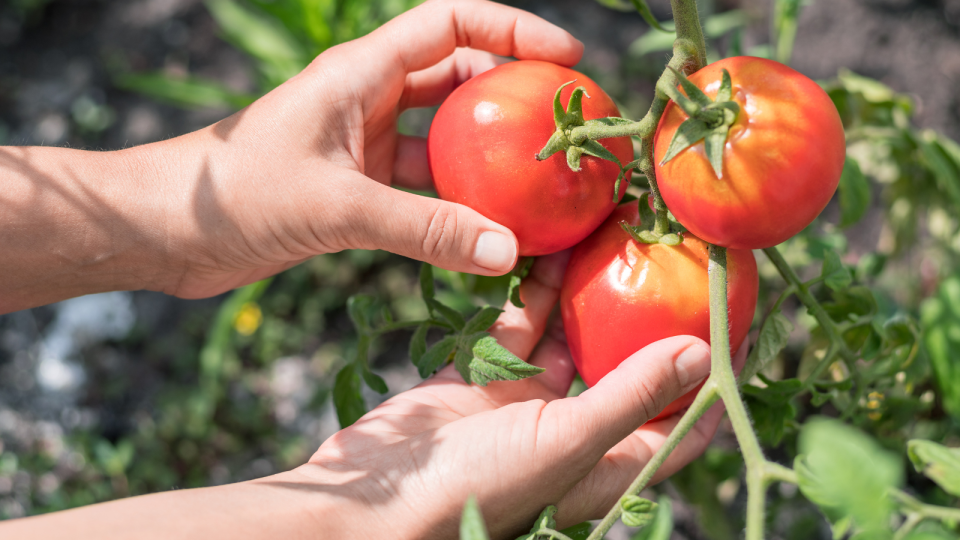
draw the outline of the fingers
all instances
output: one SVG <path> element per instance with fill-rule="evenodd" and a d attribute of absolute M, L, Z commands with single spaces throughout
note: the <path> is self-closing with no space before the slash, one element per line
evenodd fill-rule
<path fill-rule="evenodd" d="M 397 145 L 392 177 L 392 184 L 401 187 L 424 191 L 432 191 L 434 187 L 427 157 L 427 142 L 425 138 L 412 136 L 399 135 Z"/>
<path fill-rule="evenodd" d="M 573 66 L 582 56 L 583 44 L 558 27 L 528 12 L 487 1 L 473 0 L 443 0 L 428 2 L 396 18 L 371 35 L 376 48 L 381 52 L 392 51 L 399 65 L 408 73 L 423 70 L 451 55 L 458 46 L 486 51 L 501 56 L 513 56 L 518 58 L 544 60 L 567 66 Z"/>
<path fill-rule="evenodd" d="M 353 185 L 346 186 L 337 196 L 338 205 L 330 205 L 335 214 L 330 219 L 337 234 L 341 235 L 340 248 L 382 249 L 432 264 L 445 269 L 485 275 L 501 275 L 511 270 L 516 263 L 518 250 L 516 238 L 510 230 L 488 219 L 466 206 L 404 192 L 368 180 L 358 173 L 347 173 L 356 176 L 355 186 L 363 186 L 363 192 Z"/>
<path fill-rule="evenodd" d="M 558 505 L 558 519 L 561 527 L 601 517 L 615 504 L 670 434 L 680 420 L 680 414 L 667 420 L 646 425 L 633 433 L 606 453 L 593 470 L 565 495 Z M 724 411 L 722 403 L 717 403 L 707 411 L 673 451 L 654 476 L 650 485 L 661 481 L 678 471 L 705 451 L 713 438 Z"/>
<path fill-rule="evenodd" d="M 401 111 L 410 108 L 433 106 L 440 103 L 455 89 L 466 81 L 507 61 L 507 59 L 486 52 L 473 49 L 459 48 L 450 56 L 428 68 L 407 75 L 405 86 L 400 102 Z"/>
<path fill-rule="evenodd" d="M 677 336 L 659 341 L 647 346 L 627 359 L 592 388 L 577 397 L 551 403 L 550 414 L 564 418 L 568 425 L 567 444 L 582 448 L 597 459 L 648 420 L 653 418 L 668 404 L 696 386 L 709 374 L 710 364 L 709 346 L 702 340 L 691 336 Z"/>

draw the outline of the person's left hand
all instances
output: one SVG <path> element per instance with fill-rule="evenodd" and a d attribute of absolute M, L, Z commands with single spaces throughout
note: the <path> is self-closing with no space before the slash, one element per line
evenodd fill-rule
<path fill-rule="evenodd" d="M 558 504 L 557 520 L 562 527 L 602 516 L 617 500 L 679 421 L 680 414 L 647 424 L 670 402 L 697 386 L 708 374 L 710 364 L 708 344 L 688 335 L 658 341 L 633 355 L 600 382 L 577 397 L 565 398 L 575 372 L 559 318 L 547 329 L 548 316 L 557 300 L 568 252 L 538 259 L 521 291 L 527 307 L 521 310 L 509 304 L 491 331 L 501 344 L 546 372 L 522 381 L 492 382 L 486 388 L 466 384 L 451 365 L 412 390 L 397 395 L 326 441 L 307 464 L 293 471 L 308 486 L 320 483 L 325 491 L 336 493 L 343 515 L 367 515 L 363 527 L 356 528 L 357 538 L 455 538 L 461 507 L 470 493 L 476 494 L 493 538 L 517 537 L 548 504 Z M 700 454 L 711 440 L 723 411 L 718 404 L 700 420 L 658 472 L 654 481 L 662 480 Z M 744 360 L 747 347 L 742 346 L 738 361 Z"/>

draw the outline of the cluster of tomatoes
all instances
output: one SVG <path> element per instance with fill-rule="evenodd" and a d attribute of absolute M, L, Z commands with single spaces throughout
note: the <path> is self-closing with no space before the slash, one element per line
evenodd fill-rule
<path fill-rule="evenodd" d="M 573 359 L 584 381 L 590 386 L 639 349 L 658 339 L 684 334 L 709 340 L 708 243 L 727 247 L 730 342 L 736 348 L 744 341 L 753 319 L 758 291 L 757 267 L 752 250 L 777 245 L 809 225 L 829 201 L 837 187 L 845 156 L 844 132 L 839 115 L 826 93 L 811 79 L 777 62 L 753 57 L 733 57 L 711 64 L 688 78 L 710 98 L 717 94 L 725 68 L 732 81 L 731 99 L 740 110 L 729 129 L 723 149 L 722 175 L 717 175 L 700 140 L 663 163 L 669 144 L 688 115 L 671 101 L 661 118 L 654 140 L 657 182 L 666 205 L 687 231 L 679 245 L 638 243 L 620 224 L 641 225 L 636 201 L 618 206 L 611 197 L 620 168 L 615 162 L 584 156 L 577 172 L 569 167 L 562 151 L 541 162 L 534 157 L 556 129 L 551 101 L 558 87 L 573 80 L 587 89 L 582 109 L 585 120 L 620 116 L 616 105 L 592 80 L 570 69 L 542 62 L 522 61 L 505 64 L 464 83 L 441 106 L 431 127 L 428 144 L 430 166 L 440 198 L 461 203 L 510 228 L 518 236 L 520 255 L 537 256 L 575 246 L 561 290 L 561 312 Z M 598 141 L 624 164 L 633 161 L 633 146 L 629 136 Z M 692 394 L 672 404 L 662 417 L 690 404 Z M 565 87 L 561 98 L 567 100 L 574 87 Z M 617 196 L 622 199 L 630 173 Z"/>

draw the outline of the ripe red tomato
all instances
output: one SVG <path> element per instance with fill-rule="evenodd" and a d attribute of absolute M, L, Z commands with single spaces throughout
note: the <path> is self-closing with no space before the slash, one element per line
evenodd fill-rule
<path fill-rule="evenodd" d="M 834 105 L 824 90 L 812 80 L 792 69 L 775 61 L 750 57 L 732 57 L 708 65 L 688 78 L 713 99 L 717 93 L 724 68 L 730 72 L 733 86 L 733 100 L 741 106 L 736 122 L 731 126 L 723 154 L 723 175 L 719 180 L 706 157 L 703 141 L 695 143 L 665 164 L 661 162 L 677 129 L 688 116 L 671 101 L 662 117 L 655 138 L 656 176 L 664 200 L 677 219 L 699 238 L 714 244 L 733 248 L 756 249 L 774 246 L 795 235 L 812 222 L 828 203 L 837 187 L 845 158 L 845 140 L 842 122 Z"/>
<path fill-rule="evenodd" d="M 591 387 L 633 353 L 655 341 L 678 335 L 691 335 L 709 341 L 708 244 L 688 233 L 679 246 L 637 243 L 620 227 L 621 220 L 638 227 L 640 221 L 636 201 L 619 206 L 595 232 L 574 249 L 561 289 L 560 307 L 567 339 L 574 362 L 585 383 Z M 748 333 L 753 318 L 758 292 L 758 273 L 753 253 L 749 250 L 729 249 L 727 255 L 730 341 L 735 352 Z M 668 416 L 689 405 L 695 397 L 697 391 L 692 391 L 665 408 L 657 418 Z"/>
<path fill-rule="evenodd" d="M 519 240 L 519 255 L 533 256 L 551 253 L 573 246 L 593 231 L 614 210 L 613 191 L 619 169 L 614 163 L 583 155 L 580 172 L 574 172 L 568 167 L 565 154 L 560 152 L 541 162 L 534 158 L 556 130 L 552 105 L 554 95 L 562 84 L 577 80 L 563 90 L 561 100 L 565 108 L 575 87 L 584 85 L 590 98 L 583 98 L 583 113 L 586 120 L 619 115 L 617 107 L 602 89 L 584 75 L 570 69 L 542 61 L 519 61 L 502 65 L 471 79 L 459 87 L 443 102 L 432 123 L 428 139 L 428 158 L 436 189 L 442 199 L 466 205 L 512 230 Z M 627 137 L 601 140 L 602 144 L 625 164 L 633 159 L 632 143 Z M 619 194 L 623 195 L 629 182 L 627 175 Z"/>

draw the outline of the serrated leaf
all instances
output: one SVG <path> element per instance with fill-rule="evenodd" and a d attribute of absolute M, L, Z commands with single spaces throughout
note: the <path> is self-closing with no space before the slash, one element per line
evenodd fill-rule
<path fill-rule="evenodd" d="M 681 152 L 704 138 L 710 131 L 704 122 L 695 118 L 688 118 L 679 126 L 672 139 L 665 155 L 661 162 L 661 165 L 666 164 Z"/>
<path fill-rule="evenodd" d="M 455 358 L 455 362 L 465 381 L 472 382 L 484 387 L 489 381 L 506 380 L 519 380 L 541 373 L 544 369 L 528 364 L 516 356 L 501 345 L 491 336 L 484 331 L 470 336 L 462 338 L 462 343 Z"/>
<path fill-rule="evenodd" d="M 461 346 L 458 347 L 454 356 L 454 365 L 464 381 L 468 384 L 474 383 L 480 386 L 485 386 L 491 380 L 482 374 L 473 374 L 470 367 L 473 357 L 468 348 Z"/>
<path fill-rule="evenodd" d="M 425 323 L 418 326 L 411 338 L 409 346 L 409 355 L 412 362 L 415 366 L 419 366 L 426 351 L 426 339 L 429 328 L 428 324 Z"/>
<path fill-rule="evenodd" d="M 862 286 L 852 286 L 847 288 L 832 291 L 833 302 L 828 302 L 823 304 L 823 308 L 833 319 L 838 321 L 850 318 L 875 314 L 877 310 L 877 304 L 872 292 L 869 288 Z"/>
<path fill-rule="evenodd" d="M 422 263 L 419 278 L 421 289 L 421 294 L 424 300 L 426 301 L 434 299 L 435 295 L 435 287 L 433 273 L 433 267 L 427 263 Z M 428 301 L 427 304 L 428 308 L 431 312 L 433 311 Z"/>
<path fill-rule="evenodd" d="M 643 527 L 651 523 L 655 518 L 658 507 L 657 503 L 635 495 L 629 495 L 624 497 L 620 500 L 620 504 L 622 512 L 621 519 L 626 526 L 631 527 Z"/>
<path fill-rule="evenodd" d="M 472 334 L 488 330 L 496 321 L 499 316 L 504 310 L 488 306 L 483 308 L 466 323 L 463 329 L 463 334 Z"/>
<path fill-rule="evenodd" d="M 960 449 L 947 447 L 931 441 L 921 440 L 910 440 L 907 446 L 907 453 L 916 470 L 931 479 L 945 491 L 953 496 L 960 496 Z"/>
<path fill-rule="evenodd" d="M 798 475 L 800 489 L 808 499 L 818 505 L 833 523 L 850 516 L 858 529 L 870 530 L 887 528 L 892 507 L 887 495 L 889 490 L 900 486 L 904 478 L 900 459 L 881 447 L 875 440 L 857 429 L 838 421 L 815 417 L 805 424 L 800 434 L 799 445 L 801 454 L 795 462 L 795 469 Z"/>
<path fill-rule="evenodd" d="M 508 291 L 508 297 L 514 306 L 520 308 L 525 308 L 525 305 L 522 301 L 520 295 L 520 286 L 523 279 L 527 276 L 532 265 L 535 259 L 534 257 L 522 257 L 518 264 L 511 273 L 510 281 Z"/>
<path fill-rule="evenodd" d="M 451 354 L 454 350 L 457 344 L 457 337 L 451 335 L 445 337 L 426 350 L 417 366 L 419 373 L 422 378 L 427 378 L 434 372 L 445 364 Z"/>
<path fill-rule="evenodd" d="M 471 495 L 466 502 L 463 512 L 460 525 L 460 540 L 489 540 L 489 536 L 479 507 L 475 496 Z"/>
<path fill-rule="evenodd" d="M 821 276 L 828 287 L 835 291 L 839 291 L 848 287 L 852 282 L 852 275 L 848 268 L 842 263 L 837 253 L 834 251 L 824 251 L 824 261 L 822 267 Z"/>
<path fill-rule="evenodd" d="M 864 217 L 871 204 L 871 196 L 870 183 L 862 172 L 857 161 L 847 156 L 844 165 L 838 186 L 841 215 L 840 227 L 845 228 L 857 223 Z"/>
<path fill-rule="evenodd" d="M 767 381 L 768 386 L 764 389 L 748 384 L 743 387 L 744 397 L 753 418 L 755 428 L 762 441 L 772 446 L 778 446 L 786 431 L 787 424 L 791 422 L 796 418 L 797 410 L 790 400 L 802 389 L 802 383 L 797 379 L 790 379 L 783 381 Z"/>
<path fill-rule="evenodd" d="M 756 344 L 748 358 L 747 363 L 741 372 L 739 379 L 742 383 L 748 381 L 771 361 L 786 347 L 790 335 L 793 330 L 793 325 L 779 310 L 768 316 L 764 321 Z"/>
<path fill-rule="evenodd" d="M 431 307 L 434 312 L 439 313 L 442 318 L 449 323 L 454 330 L 459 331 L 464 328 L 465 322 L 463 315 L 458 311 L 434 299 L 427 300 L 427 305 Z"/>
<path fill-rule="evenodd" d="M 333 389 L 333 400 L 341 428 L 345 428 L 353 424 L 366 413 L 366 405 L 360 391 L 361 380 L 352 364 L 348 364 L 338 372 Z"/>

